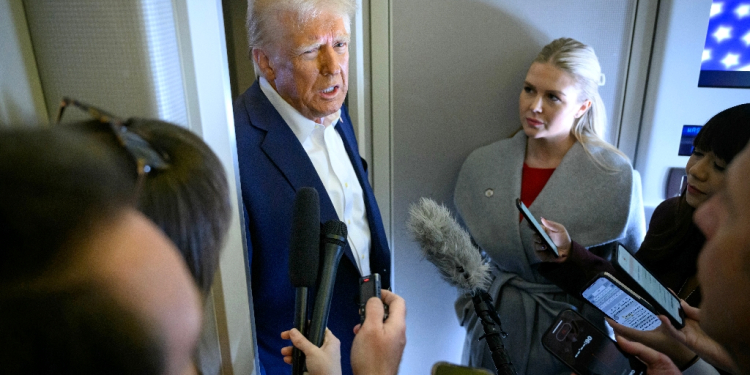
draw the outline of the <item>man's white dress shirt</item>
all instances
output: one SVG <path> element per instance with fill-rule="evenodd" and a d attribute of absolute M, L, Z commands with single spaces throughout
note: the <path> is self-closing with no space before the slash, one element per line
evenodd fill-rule
<path fill-rule="evenodd" d="M 348 235 L 348 241 L 362 276 L 370 275 L 369 253 L 371 244 L 370 231 L 366 215 L 363 193 L 353 166 L 346 151 L 342 138 L 335 129 L 335 125 L 340 121 L 341 114 L 340 110 L 335 113 L 324 118 L 324 124 L 319 124 L 303 116 L 293 107 L 283 99 L 262 76 L 260 80 L 260 88 L 293 132 L 305 150 L 317 172 L 335 209 L 339 219 L 347 225 Z"/>

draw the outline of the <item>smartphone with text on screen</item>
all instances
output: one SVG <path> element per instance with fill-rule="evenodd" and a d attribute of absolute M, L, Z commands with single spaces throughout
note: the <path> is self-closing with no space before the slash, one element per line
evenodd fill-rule
<path fill-rule="evenodd" d="M 593 279 L 584 289 L 581 296 L 588 302 L 601 311 L 607 316 L 618 323 L 628 327 L 643 331 L 648 331 L 657 328 L 661 323 L 652 305 L 638 295 L 609 273 L 603 272 Z"/>
<path fill-rule="evenodd" d="M 642 375 L 646 373 L 646 365 L 636 358 L 622 351 L 608 335 L 598 329 L 579 314 L 572 310 L 563 310 L 555 319 L 552 324 L 542 337 L 542 344 L 545 348 L 579 375 Z"/>
<path fill-rule="evenodd" d="M 684 313 L 681 307 L 679 299 L 662 284 L 631 254 L 622 245 L 618 245 L 614 264 L 617 269 L 626 274 L 647 293 L 646 297 L 650 299 L 657 311 L 667 316 L 675 327 L 679 329 L 684 326 Z"/>

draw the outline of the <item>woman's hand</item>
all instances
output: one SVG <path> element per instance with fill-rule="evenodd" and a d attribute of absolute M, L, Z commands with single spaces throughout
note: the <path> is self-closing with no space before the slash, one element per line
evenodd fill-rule
<path fill-rule="evenodd" d="M 668 356 L 678 368 L 685 368 L 694 359 L 696 354 L 686 346 L 682 344 L 672 337 L 666 325 L 662 324 L 653 330 L 649 331 L 642 331 L 623 326 L 608 318 L 607 321 L 613 329 L 617 337 L 623 337 L 629 341 L 641 343 L 651 348 Z"/>
<path fill-rule="evenodd" d="M 680 330 L 676 329 L 666 317 L 660 317 L 662 324 L 670 334 L 674 338 L 689 348 L 696 353 L 707 362 L 716 367 L 718 367 L 732 373 L 740 373 L 727 351 L 718 343 L 707 335 L 701 328 L 699 324 L 700 320 L 699 315 L 700 309 L 691 306 L 681 299 L 681 305 L 685 314 L 684 321 L 685 325 Z"/>
<path fill-rule="evenodd" d="M 668 356 L 644 345 L 640 343 L 630 341 L 621 336 L 616 336 L 616 339 L 621 349 L 627 353 L 637 356 L 641 360 L 647 365 L 647 375 L 681 375 L 682 373 L 675 365 Z"/>
<path fill-rule="evenodd" d="M 562 224 L 543 218 L 541 220 L 544 230 L 558 249 L 559 257 L 554 255 L 540 235 L 536 233 L 533 234 L 534 248 L 537 256 L 544 262 L 548 262 L 561 263 L 565 261 L 569 255 L 572 241 L 566 229 Z"/>
<path fill-rule="evenodd" d="M 281 332 L 282 339 L 291 340 L 293 345 L 302 351 L 305 355 L 305 361 L 309 375 L 342 375 L 341 365 L 340 342 L 332 333 L 328 328 L 326 328 L 323 346 L 319 348 L 308 340 L 297 329 Z M 281 352 L 284 357 L 283 360 L 288 364 L 292 364 L 292 358 L 293 346 L 288 346 L 281 349 Z"/>

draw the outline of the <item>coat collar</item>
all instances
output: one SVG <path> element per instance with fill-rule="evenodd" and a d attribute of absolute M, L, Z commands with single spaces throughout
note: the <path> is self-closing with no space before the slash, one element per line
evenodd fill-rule
<path fill-rule="evenodd" d="M 531 232 L 525 222 L 520 222 L 515 200 L 520 197 L 522 172 L 527 136 L 521 132 L 510 139 L 500 141 L 476 150 L 465 161 L 458 178 L 455 193 L 456 207 L 477 242 L 497 262 L 512 270 L 524 274 L 530 264 L 539 263 L 531 245 Z M 563 159 L 529 209 L 537 218 L 541 217 L 562 223 L 575 241 L 586 247 L 595 246 L 623 237 L 627 227 L 632 188 L 632 168 L 623 158 L 617 165 L 618 170 L 613 173 L 598 167 L 577 141 Z M 589 146 L 593 152 L 607 152 L 593 146 Z M 526 275 L 525 280 L 532 280 L 531 275 Z"/>

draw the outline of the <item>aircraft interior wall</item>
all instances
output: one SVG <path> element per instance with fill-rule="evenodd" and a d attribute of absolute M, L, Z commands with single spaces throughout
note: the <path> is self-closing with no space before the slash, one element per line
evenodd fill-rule
<path fill-rule="evenodd" d="M 610 118 L 607 137 L 632 159 L 641 176 L 646 216 L 666 197 L 665 186 L 670 168 L 684 168 L 688 157 L 676 155 L 683 125 L 701 125 L 722 109 L 750 101 L 749 89 L 697 87 L 697 82 L 712 0 L 634 0 L 613 2 L 524 0 L 435 1 L 431 0 L 386 1 L 385 12 L 372 12 L 378 5 L 359 0 L 365 27 L 363 60 L 357 63 L 362 72 L 362 99 L 352 105 L 362 112 L 361 140 L 373 174 L 372 179 L 385 221 L 394 256 L 394 290 L 405 298 L 408 305 L 408 341 L 401 368 L 401 374 L 426 374 L 436 361 L 460 362 L 465 329 L 458 325 L 453 305 L 458 291 L 440 279 L 433 266 L 424 260 L 404 227 L 409 205 L 424 195 L 452 207 L 452 190 L 460 164 L 472 149 L 508 136 L 518 129 L 518 96 L 528 65 L 542 46 L 556 37 L 570 36 L 592 45 L 599 56 L 607 80 L 601 91 Z M 163 90 L 147 60 L 130 73 L 140 80 L 137 90 L 153 90 L 153 95 L 124 102 L 117 96 L 102 96 L 80 89 L 95 102 L 116 112 L 165 117 L 199 132 L 219 150 L 230 174 L 236 175 L 236 151 L 233 141 L 231 102 L 253 79 L 243 46 L 246 38 L 242 24 L 243 0 L 218 0 L 202 4 L 214 13 L 189 2 L 173 0 L 170 6 L 175 22 L 167 43 L 178 62 L 170 67 L 179 70 Z M 53 48 L 54 31 L 34 31 L 34 19 L 22 5 L 32 1 L 0 0 L 0 127 L 24 123 L 45 123 L 53 114 L 57 96 L 67 93 L 65 86 L 50 86 L 55 79 L 75 79 L 51 67 L 62 60 L 34 49 Z M 221 356 L 223 373 L 253 368 L 251 321 L 241 317 L 248 310 L 248 300 L 231 300 L 231 295 L 248 295 L 242 256 L 241 218 L 237 217 L 229 246 L 235 249 L 222 265 L 221 294 L 212 300 L 218 312 L 217 356 Z M 159 109 L 159 92 L 171 92 L 170 102 L 177 113 Z M 148 44 L 136 35 L 128 43 L 136 50 L 148 51 Z M 96 85 L 107 77 L 82 77 L 76 84 Z M 202 62 L 200 54 L 215 45 L 213 52 L 222 56 Z M 372 111 L 375 101 L 386 97 L 385 112 Z M 42 14 L 45 7 L 38 3 L 29 6 Z M 212 16 L 211 22 L 200 22 L 200 14 Z M 101 92 L 117 90 L 114 85 Z M 388 34 L 371 32 L 386 29 Z"/>

